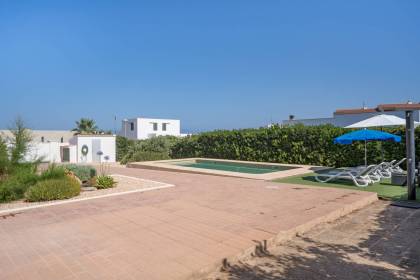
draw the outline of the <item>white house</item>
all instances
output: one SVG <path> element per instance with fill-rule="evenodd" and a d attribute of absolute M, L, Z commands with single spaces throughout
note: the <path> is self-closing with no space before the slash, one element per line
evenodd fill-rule
<path fill-rule="evenodd" d="M 332 117 L 322 118 L 300 119 L 289 118 L 289 120 L 285 120 L 281 123 L 285 125 L 296 124 L 302 124 L 310 126 L 326 124 L 329 124 L 340 127 L 345 127 L 354 123 L 367 119 L 376 115 L 383 114 L 393 115 L 401 118 L 405 118 L 405 112 L 401 111 L 396 111 L 378 110 L 375 108 L 368 108 L 364 107 L 359 109 L 339 109 L 334 112 Z M 415 121 L 420 121 L 420 116 L 419 111 L 415 111 L 414 118 Z M 377 106 L 379 108 L 383 107 L 385 108 L 388 106 L 394 104 L 382 104 Z"/>
<path fill-rule="evenodd" d="M 25 158 L 25 160 L 29 161 L 37 159 L 41 159 L 45 162 L 54 162 L 59 163 L 64 162 L 75 163 L 116 162 L 116 139 L 115 135 L 73 135 L 73 132 L 67 131 L 31 130 L 31 132 L 33 139 L 28 152 Z M 0 130 L 0 136 L 6 140 L 12 136 L 9 130 Z"/>
<path fill-rule="evenodd" d="M 87 135 L 79 134 L 81 135 L 76 135 L 69 141 L 69 145 L 62 148 L 62 160 L 71 162 L 86 163 L 114 162 L 116 162 L 116 139 L 115 135 Z"/>
<path fill-rule="evenodd" d="M 146 139 L 158 136 L 174 136 L 181 137 L 180 120 L 168 119 L 141 118 L 140 118 L 133 118 L 129 119 L 124 119 L 122 122 L 122 127 L 119 135 L 135 140 L 139 140 Z"/>

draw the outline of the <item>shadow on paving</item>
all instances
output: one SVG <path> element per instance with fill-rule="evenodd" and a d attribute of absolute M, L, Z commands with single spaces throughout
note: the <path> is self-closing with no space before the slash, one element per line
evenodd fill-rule
<path fill-rule="evenodd" d="M 373 205 L 354 213 L 331 225 L 316 228 L 301 237 L 297 237 L 290 241 L 274 248 L 269 252 L 262 252 L 240 263 L 231 266 L 226 272 L 220 273 L 209 279 L 242 279 L 246 280 L 263 279 L 353 279 L 420 279 L 420 210 L 413 210 L 388 206 L 383 202 L 378 202 Z"/>

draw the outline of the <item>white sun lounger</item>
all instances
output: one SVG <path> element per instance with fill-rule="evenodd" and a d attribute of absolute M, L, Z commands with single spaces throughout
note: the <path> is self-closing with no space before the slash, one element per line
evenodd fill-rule
<path fill-rule="evenodd" d="M 390 171 L 393 172 L 404 172 L 404 171 L 400 166 L 402 163 L 406 161 L 406 158 L 401 159 L 399 162 L 393 164 L 390 168 Z"/>
<path fill-rule="evenodd" d="M 378 165 L 371 165 L 364 168 L 339 170 L 321 174 L 318 174 L 315 178 L 318 182 L 325 183 L 335 180 L 349 180 L 353 182 L 356 186 L 361 187 L 366 187 L 370 184 L 374 183 L 377 180 L 375 175 L 378 169 Z M 371 176 L 375 176 L 375 180 L 372 179 Z"/>
<path fill-rule="evenodd" d="M 369 173 L 369 177 L 371 178 L 374 183 L 378 182 L 383 178 L 390 178 L 391 174 L 390 169 L 395 160 L 394 160 L 390 162 L 383 162 L 379 164 L 375 165 L 370 165 L 372 166 L 376 166 L 376 168 L 372 169 Z M 356 172 L 362 170 L 363 170 L 367 167 L 364 166 L 357 166 L 359 167 L 350 168 L 346 168 L 346 170 L 350 170 Z"/>

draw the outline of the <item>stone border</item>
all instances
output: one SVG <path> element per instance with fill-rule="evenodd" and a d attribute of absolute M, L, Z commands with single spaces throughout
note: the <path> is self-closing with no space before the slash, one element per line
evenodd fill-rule
<path fill-rule="evenodd" d="M 262 180 L 269 180 L 310 173 L 324 169 L 324 167 L 305 165 L 285 164 L 261 162 L 245 161 L 204 158 L 187 158 L 183 159 L 153 161 L 141 162 L 135 162 L 127 164 L 127 167 L 153 170 L 168 171 L 186 173 L 191 173 L 209 175 L 213 175 L 231 177 L 235 177 Z M 264 166 L 283 166 L 298 167 L 293 169 L 261 174 L 254 174 L 207 169 L 203 169 L 176 165 L 173 163 L 190 161 L 193 162 L 197 160 L 204 160 L 225 162 L 238 163 L 252 164 Z"/>
<path fill-rule="evenodd" d="M 143 179 L 135 177 L 118 174 L 113 174 L 110 176 L 118 176 L 127 178 L 134 179 L 144 182 L 149 182 L 161 185 L 157 186 L 144 188 L 141 188 L 134 190 L 118 192 L 106 194 L 99 194 L 94 196 L 77 198 L 77 197 L 65 200 L 48 201 L 44 202 L 34 205 L 30 205 L 22 207 L 0 210 L 0 215 L 9 214 L 15 212 L 19 212 L 39 208 L 65 204 L 96 199 L 117 196 L 129 194 L 134 193 L 138 193 L 168 188 L 175 187 L 175 185 L 171 184 L 164 183 L 156 181 Z"/>

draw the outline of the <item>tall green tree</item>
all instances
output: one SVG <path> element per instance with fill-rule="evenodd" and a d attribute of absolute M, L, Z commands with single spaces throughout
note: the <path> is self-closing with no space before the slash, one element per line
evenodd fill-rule
<path fill-rule="evenodd" d="M 77 134 L 95 134 L 98 132 L 98 128 L 94 120 L 93 119 L 83 118 L 82 118 L 78 121 L 76 121 L 76 126 L 72 131 L 76 132 L 74 133 Z"/>

